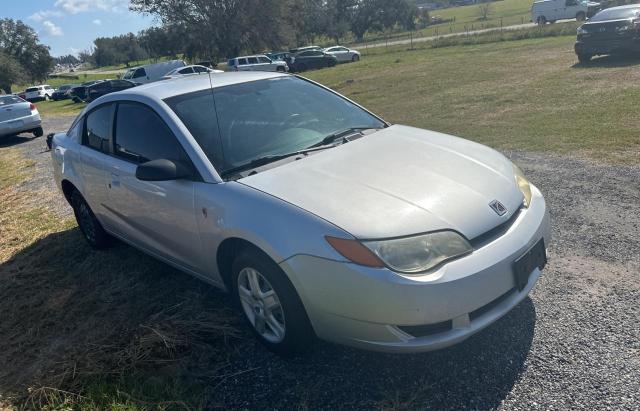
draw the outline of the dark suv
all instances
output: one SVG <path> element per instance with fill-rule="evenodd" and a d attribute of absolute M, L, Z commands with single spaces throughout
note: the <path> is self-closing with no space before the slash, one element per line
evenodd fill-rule
<path fill-rule="evenodd" d="M 578 28 L 575 49 L 578 59 L 582 63 L 589 62 L 594 55 L 640 53 L 640 5 L 636 4 L 605 9 L 596 14 L 584 24 Z"/>
<path fill-rule="evenodd" d="M 126 80 L 109 80 L 100 82 L 90 86 L 87 89 L 85 101 L 90 102 L 104 95 L 134 87 L 139 84 Z"/>

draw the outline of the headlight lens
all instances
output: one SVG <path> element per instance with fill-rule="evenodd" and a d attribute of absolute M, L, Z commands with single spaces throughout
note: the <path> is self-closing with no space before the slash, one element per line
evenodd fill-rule
<path fill-rule="evenodd" d="M 577 30 L 577 34 L 580 35 L 587 34 L 587 32 L 581 25 Z"/>
<path fill-rule="evenodd" d="M 418 236 L 398 239 L 362 242 L 392 270 L 405 273 L 414 273 L 426 271 L 448 260 L 456 258 L 471 252 L 473 249 L 467 240 L 456 232 L 450 231 L 441 231 Z"/>
<path fill-rule="evenodd" d="M 516 184 L 517 184 L 524 197 L 523 205 L 528 208 L 531 202 L 532 195 L 530 182 L 525 178 L 524 174 L 521 169 L 514 165 L 514 171 Z"/>

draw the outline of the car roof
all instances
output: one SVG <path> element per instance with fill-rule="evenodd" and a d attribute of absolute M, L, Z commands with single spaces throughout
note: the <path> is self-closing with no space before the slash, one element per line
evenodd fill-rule
<path fill-rule="evenodd" d="M 167 98 L 192 92 L 198 91 L 212 87 L 215 88 L 254 81 L 258 80 L 289 76 L 288 74 L 284 74 L 272 72 L 225 72 L 217 74 L 215 77 L 203 76 L 181 76 L 164 81 L 148 83 L 129 89 L 124 92 L 114 93 L 120 95 L 124 94 L 131 95 L 136 95 L 163 100 Z"/>
<path fill-rule="evenodd" d="M 628 5 L 627 5 L 612 7 L 605 9 L 599 11 L 612 10 L 618 10 L 629 9 L 640 8 L 640 4 L 630 4 Z"/>

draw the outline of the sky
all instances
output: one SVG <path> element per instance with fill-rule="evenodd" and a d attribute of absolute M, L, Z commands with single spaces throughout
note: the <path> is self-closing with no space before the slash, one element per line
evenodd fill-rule
<path fill-rule="evenodd" d="M 38 34 L 40 41 L 51 48 L 51 55 L 56 56 L 75 54 L 89 48 L 96 37 L 107 37 L 131 32 L 135 33 L 154 24 L 154 20 L 151 16 L 147 16 L 132 12 L 128 10 L 129 0 L 0 0 L 0 18 L 11 18 L 17 20 L 21 20 L 32 27 Z"/>

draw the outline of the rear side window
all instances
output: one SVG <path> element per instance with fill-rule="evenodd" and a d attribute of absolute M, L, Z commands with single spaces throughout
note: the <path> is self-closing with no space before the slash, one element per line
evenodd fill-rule
<path fill-rule="evenodd" d="M 247 60 L 244 58 L 240 58 L 242 59 L 237 59 L 238 63 L 238 65 L 245 65 L 247 64 Z"/>
<path fill-rule="evenodd" d="M 182 69 L 177 72 L 180 74 L 193 74 L 193 70 L 190 66 L 189 68 Z"/>
<path fill-rule="evenodd" d="M 23 100 L 16 96 L 0 96 L 0 106 L 19 103 L 24 102 Z"/>
<path fill-rule="evenodd" d="M 258 64 L 258 59 L 255 57 L 252 57 L 248 58 L 249 65 L 250 64 Z"/>
<path fill-rule="evenodd" d="M 199 73 L 208 72 L 208 69 L 205 67 L 199 66 L 197 66 L 193 68 L 196 73 Z"/>
<path fill-rule="evenodd" d="M 271 63 L 271 61 L 266 57 L 259 57 L 258 59 L 260 63 Z"/>
<path fill-rule="evenodd" d="M 139 163 L 160 159 L 166 159 L 174 161 L 183 161 L 188 162 L 188 158 L 182 147 L 168 127 L 154 111 L 146 106 L 134 103 L 119 103 L 116 119 L 116 129 L 114 139 L 115 154 L 132 162 Z"/>
<path fill-rule="evenodd" d="M 109 104 L 98 108 L 89 113 L 86 117 L 86 129 L 84 141 L 85 145 L 100 151 L 107 153 L 109 152 L 109 140 L 112 128 L 113 110 L 113 105 Z"/>

